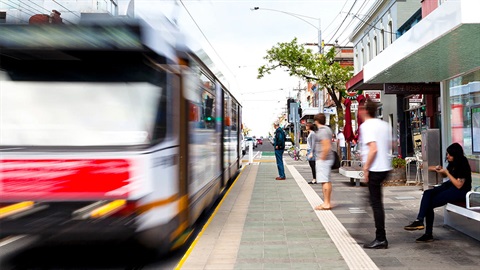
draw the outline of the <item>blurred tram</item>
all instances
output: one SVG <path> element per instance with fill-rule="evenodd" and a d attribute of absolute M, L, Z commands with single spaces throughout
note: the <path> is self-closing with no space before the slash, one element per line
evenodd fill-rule
<path fill-rule="evenodd" d="M 134 239 L 147 247 L 168 251 L 183 244 L 201 213 L 210 207 L 240 168 L 241 106 L 206 64 L 183 44 L 168 41 L 168 36 L 142 21 L 122 19 L 71 25 L 0 25 L 0 236 L 32 234 L 67 240 L 78 239 L 83 241 L 96 240 L 114 241 Z"/>

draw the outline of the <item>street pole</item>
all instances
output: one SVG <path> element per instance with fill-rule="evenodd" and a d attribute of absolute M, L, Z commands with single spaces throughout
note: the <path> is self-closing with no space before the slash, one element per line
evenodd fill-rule
<path fill-rule="evenodd" d="M 323 43 L 322 39 L 321 24 L 321 20 L 319 17 L 318 37 L 318 41 L 319 53 L 322 54 L 323 52 Z"/>
<path fill-rule="evenodd" d="M 324 111 L 324 95 L 323 88 L 321 91 L 319 84 L 317 88 L 318 94 L 319 112 L 319 113 L 323 113 Z M 323 43 L 322 38 L 321 23 L 321 19 L 319 18 L 318 37 L 318 41 L 319 53 L 320 55 L 323 54 Z"/>

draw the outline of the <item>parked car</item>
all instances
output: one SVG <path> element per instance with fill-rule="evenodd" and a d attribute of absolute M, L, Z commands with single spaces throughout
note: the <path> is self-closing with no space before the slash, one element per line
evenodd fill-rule
<path fill-rule="evenodd" d="M 257 147 L 256 146 L 254 142 L 254 139 L 251 137 L 245 137 L 245 141 L 246 147 L 247 149 L 249 146 L 249 142 L 252 142 L 253 148 Z"/>

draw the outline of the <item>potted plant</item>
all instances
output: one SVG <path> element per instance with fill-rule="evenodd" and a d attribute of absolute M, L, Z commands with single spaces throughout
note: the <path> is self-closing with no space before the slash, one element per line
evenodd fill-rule
<path fill-rule="evenodd" d="M 405 169 L 406 165 L 406 161 L 399 155 L 400 156 L 393 157 L 391 163 L 392 161 L 392 165 L 393 169 L 389 175 L 387 179 L 387 181 L 394 182 L 402 182 L 406 181 L 406 171 Z"/>
<path fill-rule="evenodd" d="M 392 161 L 392 166 L 394 170 L 397 169 L 401 169 L 399 168 L 405 169 L 406 163 L 405 159 L 403 159 L 400 155 L 398 156 L 393 158 Z"/>

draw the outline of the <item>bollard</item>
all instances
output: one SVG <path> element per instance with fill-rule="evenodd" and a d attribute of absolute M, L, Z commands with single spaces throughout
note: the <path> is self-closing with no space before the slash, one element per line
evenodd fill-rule
<path fill-rule="evenodd" d="M 253 141 L 249 141 L 248 144 L 249 142 L 249 162 L 250 164 L 253 163 Z"/>

